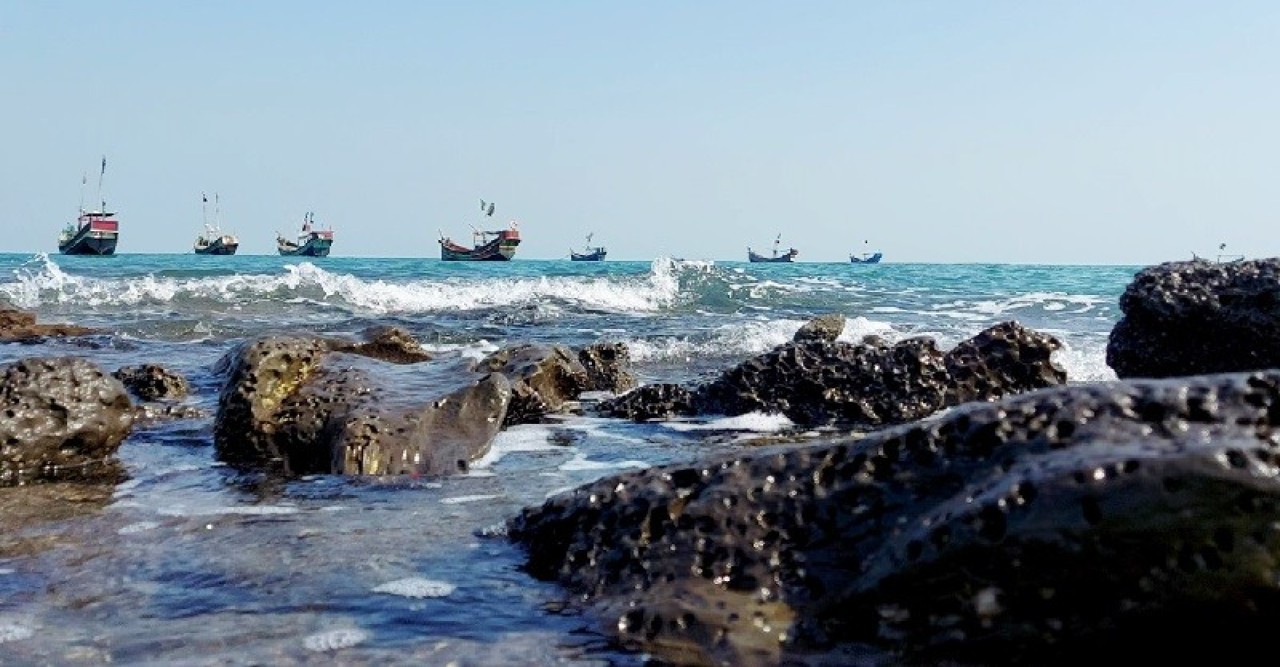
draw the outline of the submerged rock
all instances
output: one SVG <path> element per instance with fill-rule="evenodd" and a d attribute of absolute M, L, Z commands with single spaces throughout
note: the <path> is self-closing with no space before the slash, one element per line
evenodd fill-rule
<path fill-rule="evenodd" d="M 845 316 L 838 314 L 826 314 L 813 319 L 801 327 L 794 335 L 792 341 L 799 343 L 813 341 L 835 341 L 843 331 L 846 323 Z"/>
<path fill-rule="evenodd" d="M 7 341 L 35 341 L 47 337 L 80 336 L 94 333 L 94 330 L 82 326 L 66 324 L 38 324 L 34 314 L 0 305 L 0 342 Z"/>
<path fill-rule="evenodd" d="M 144 364 L 137 366 L 126 366 L 115 371 L 112 375 L 123 383 L 133 395 L 144 401 L 185 398 L 189 392 L 189 384 L 184 377 L 160 366 L 152 364 Z"/>
<path fill-rule="evenodd" d="M 988 664 L 1074 664 L 1101 656 L 1234 659 L 1270 652 L 1270 629 L 1280 617 L 1280 370 L 1262 373 L 1056 387 L 987 403 L 969 403 L 933 419 L 853 438 L 712 458 L 693 465 L 671 465 L 602 479 L 526 510 L 508 524 L 510 536 L 528 548 L 528 572 L 565 585 L 623 644 L 676 664 L 759 665 L 802 664 L 858 643 L 883 648 L 916 665 L 962 660 Z"/>
<path fill-rule="evenodd" d="M 1126 288 L 1119 301 L 1123 316 L 1110 333 L 1105 362 L 1121 377 L 1171 377 L 1196 374 L 1280 368 L 1280 276 L 1280 258 L 1267 259 L 1221 263 L 1201 260 L 1165 263 L 1141 270 Z"/>
<path fill-rule="evenodd" d="M 407 399 L 397 394 L 377 365 L 382 361 L 368 361 L 362 367 L 353 363 L 354 358 L 333 350 L 346 348 L 327 339 L 269 336 L 244 343 L 226 355 L 219 365 L 228 378 L 220 394 L 214 441 L 220 457 L 230 462 L 258 466 L 286 474 L 331 473 L 376 475 L 393 474 L 445 474 L 466 470 L 468 464 L 488 451 L 491 441 L 501 427 L 511 396 L 511 386 L 504 376 L 491 374 L 472 384 L 434 399 Z"/>

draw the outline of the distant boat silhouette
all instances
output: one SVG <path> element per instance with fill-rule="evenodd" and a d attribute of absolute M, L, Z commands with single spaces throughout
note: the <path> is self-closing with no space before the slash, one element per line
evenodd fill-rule
<path fill-rule="evenodd" d="M 591 241 L 594 233 L 589 233 L 586 238 L 586 244 L 585 252 L 581 253 L 571 250 L 569 258 L 573 261 L 602 261 L 606 258 L 607 252 L 605 246 L 591 246 Z"/>
<path fill-rule="evenodd" d="M 788 263 L 793 262 L 794 258 L 799 254 L 798 250 L 790 247 L 786 253 L 779 254 L 780 234 L 775 238 L 771 256 L 766 256 L 756 253 L 748 246 L 748 261 L 754 263 Z"/>
<path fill-rule="evenodd" d="M 854 255 L 850 255 L 850 262 L 857 264 L 879 264 L 883 256 L 881 252 L 878 251 L 873 253 L 865 252 L 860 256 Z M 864 246 L 870 242 L 864 239 Z"/>
<path fill-rule="evenodd" d="M 98 189 L 99 208 L 95 210 L 85 210 L 83 203 L 83 189 L 87 179 L 82 175 L 82 183 L 80 212 L 76 222 L 67 224 L 58 237 L 58 248 L 60 253 L 68 255 L 88 255 L 109 256 L 114 254 L 119 236 L 119 221 L 115 219 L 115 213 L 106 211 L 106 206 L 102 196 L 102 184 L 105 173 L 106 161 L 105 155 L 102 160 Z"/>
<path fill-rule="evenodd" d="M 295 240 L 288 239 L 277 232 L 277 248 L 280 255 L 289 256 L 300 256 L 325 257 L 329 255 L 334 238 L 334 233 L 332 229 L 324 230 L 314 230 L 314 214 L 309 212 L 304 215 L 304 222 L 298 235 Z"/>
<path fill-rule="evenodd" d="M 237 237 L 232 234 L 224 234 L 220 228 L 220 210 L 218 193 L 215 193 L 215 220 L 212 226 L 209 222 L 207 214 L 207 198 L 202 192 L 202 210 L 205 233 L 198 236 L 193 246 L 195 254 L 212 255 L 234 255 L 238 248 L 239 243 Z"/>

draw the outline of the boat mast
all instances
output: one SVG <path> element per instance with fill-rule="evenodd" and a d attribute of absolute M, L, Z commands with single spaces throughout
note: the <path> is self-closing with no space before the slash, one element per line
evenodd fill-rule
<path fill-rule="evenodd" d="M 87 183 L 87 172 L 82 172 L 82 182 L 80 191 L 80 195 L 79 212 L 81 216 L 85 213 L 84 204 L 84 193 L 85 187 Z"/>
<path fill-rule="evenodd" d="M 219 194 L 215 192 L 215 216 L 214 227 L 215 231 L 220 232 L 220 205 Z"/>
<path fill-rule="evenodd" d="M 101 207 L 99 210 L 100 213 L 105 213 L 106 211 L 105 201 L 102 196 L 103 180 L 105 173 L 106 159 L 104 154 L 101 164 L 100 176 L 98 186 L 98 198 Z"/>

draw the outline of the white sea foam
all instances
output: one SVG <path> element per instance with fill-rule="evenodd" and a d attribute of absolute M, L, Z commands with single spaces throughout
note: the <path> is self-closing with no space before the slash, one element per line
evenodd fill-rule
<path fill-rule="evenodd" d="M 0 644 L 27 639 L 33 636 L 35 632 L 33 625 L 29 620 L 12 617 L 0 617 Z"/>
<path fill-rule="evenodd" d="M 326 652 L 338 650 L 355 646 L 366 641 L 371 636 L 368 632 L 359 628 L 338 628 L 310 635 L 304 638 L 303 644 L 306 649 L 315 652 Z"/>
<path fill-rule="evenodd" d="M 650 467 L 650 463 L 639 460 L 609 461 L 589 460 L 584 453 L 576 453 L 574 457 L 560 465 L 559 469 L 563 471 L 588 471 L 607 470 L 640 469 Z"/>
<path fill-rule="evenodd" d="M 684 422 L 676 421 L 666 422 L 665 426 L 673 430 L 685 432 L 712 430 L 739 430 L 766 433 L 779 431 L 795 426 L 793 422 L 784 415 L 754 412 L 737 416 L 719 418 L 704 422 Z"/>
<path fill-rule="evenodd" d="M 557 450 L 563 450 L 565 446 L 553 444 L 551 440 L 552 429 L 545 425 L 519 425 L 499 432 L 493 441 L 489 450 L 484 456 L 472 463 L 471 469 L 483 469 L 488 468 L 508 454 L 516 452 L 523 452 Z"/>
<path fill-rule="evenodd" d="M 156 529 L 161 524 L 153 521 L 141 521 L 126 525 L 116 532 L 121 535 L 127 535 L 140 533 Z"/>
<path fill-rule="evenodd" d="M 503 496 L 496 494 L 478 494 L 474 495 L 470 495 L 447 497 L 440 500 L 441 504 L 461 504 L 486 501 L 500 498 Z"/>
<path fill-rule="evenodd" d="M 167 503 L 157 508 L 157 513 L 167 516 L 193 517 L 202 516 L 245 515 L 278 515 L 295 514 L 299 512 L 298 508 L 293 506 L 271 505 L 224 505 L 213 503 L 207 504 L 192 502 Z"/>
<path fill-rule="evenodd" d="M 376 592 L 412 598 L 440 598 L 450 596 L 457 588 L 454 584 L 442 581 L 418 577 L 410 577 L 396 580 L 381 584 L 372 589 Z"/>
<path fill-rule="evenodd" d="M 762 353 L 791 340 L 796 332 L 808 320 L 786 319 L 750 320 L 737 323 L 722 325 L 715 329 L 685 337 L 656 339 L 626 340 L 633 361 L 640 362 L 682 361 L 709 356 L 747 356 Z M 889 323 L 857 316 L 848 319 L 839 340 L 855 343 L 868 335 L 878 335 L 891 342 L 899 336 Z"/>
<path fill-rule="evenodd" d="M 282 274 L 241 274 L 211 277 L 167 277 L 151 275 L 125 278 L 87 278 L 68 275 L 43 253 L 14 271 L 15 281 L 0 283 L 0 294 L 20 307 L 31 308 L 52 303 L 131 306 L 168 304 L 180 300 L 222 301 L 228 307 L 272 297 L 288 302 L 333 304 L 369 314 L 461 311 L 527 305 L 550 306 L 557 301 L 608 312 L 657 312 L 672 305 L 679 298 L 681 272 L 698 269 L 701 265 L 662 258 L 653 261 L 648 275 L 596 277 L 570 276 L 466 279 L 456 278 L 385 281 L 328 271 L 310 262 L 286 265 Z"/>

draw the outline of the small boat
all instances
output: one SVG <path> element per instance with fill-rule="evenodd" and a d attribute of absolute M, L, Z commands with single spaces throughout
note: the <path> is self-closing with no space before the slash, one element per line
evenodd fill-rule
<path fill-rule="evenodd" d="M 850 262 L 856 264 L 879 264 L 883 256 L 882 252 L 864 252 L 860 255 L 850 255 Z M 870 242 L 864 240 L 864 246 Z"/>
<path fill-rule="evenodd" d="M 772 254 L 768 256 L 761 255 L 748 248 L 748 261 L 754 263 L 774 263 L 783 262 L 788 263 L 793 262 L 794 258 L 799 254 L 798 250 L 790 247 L 786 253 L 779 254 L 780 233 L 773 244 Z"/>
<path fill-rule="evenodd" d="M 590 246 L 593 233 L 589 233 L 586 238 L 586 247 L 584 252 L 580 253 L 571 249 L 570 258 L 573 261 L 604 261 L 608 252 L 604 246 Z"/>
<path fill-rule="evenodd" d="M 239 243 L 236 235 L 223 233 L 220 228 L 220 209 L 217 192 L 215 195 L 215 219 L 212 226 L 209 222 L 207 214 L 207 198 L 202 192 L 202 210 L 204 221 L 204 233 L 198 237 L 193 245 L 193 249 L 196 254 L 211 255 L 234 255 L 238 248 Z"/>
<path fill-rule="evenodd" d="M 441 260 L 446 261 L 508 261 L 512 259 L 521 240 L 518 229 L 518 223 L 512 219 L 507 229 L 492 231 L 485 231 L 473 227 L 473 246 L 469 248 L 453 241 L 441 233 L 438 241 L 441 248 Z M 492 217 L 495 208 L 494 203 L 481 200 L 480 205 L 483 218 Z"/>
<path fill-rule="evenodd" d="M 329 255 L 334 237 L 333 229 L 319 230 L 314 228 L 314 214 L 309 212 L 304 215 L 304 222 L 298 235 L 295 240 L 287 239 L 277 231 L 277 248 L 280 255 L 295 256 L 325 257 Z"/>
<path fill-rule="evenodd" d="M 119 233 L 119 222 L 115 218 L 116 213 L 107 212 L 105 202 L 102 198 L 102 186 L 107 159 L 103 157 L 98 189 L 98 199 L 101 206 L 96 210 L 85 210 L 83 203 L 83 190 L 87 177 L 82 177 L 82 192 L 80 212 L 76 222 L 68 223 L 58 237 L 58 248 L 60 253 L 70 255 L 86 255 L 109 256 L 114 254 L 117 245 Z"/>

